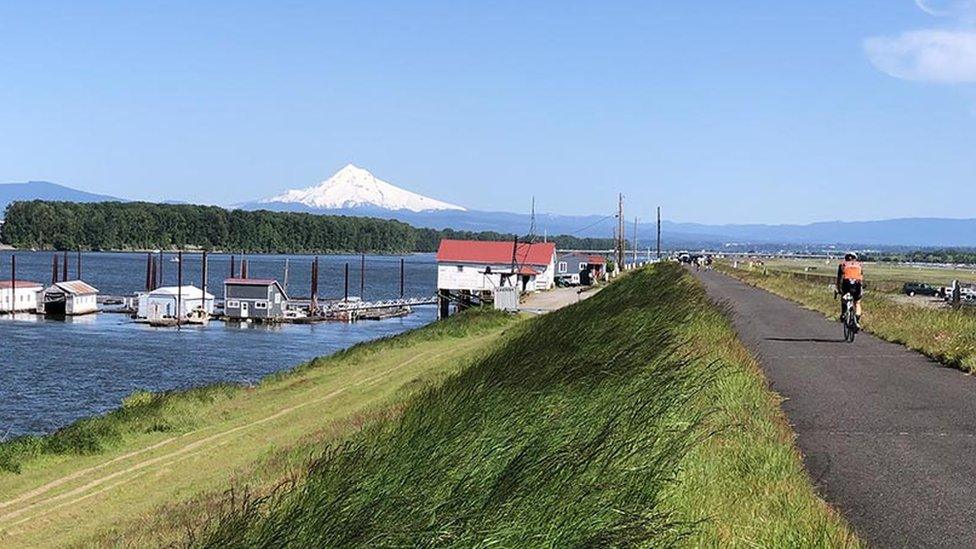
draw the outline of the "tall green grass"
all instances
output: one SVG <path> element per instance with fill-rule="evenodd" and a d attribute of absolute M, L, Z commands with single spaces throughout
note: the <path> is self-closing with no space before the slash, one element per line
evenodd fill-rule
<path fill-rule="evenodd" d="M 341 444 L 330 447 L 311 464 L 306 480 L 261 500 L 235 499 L 190 544 L 203 547 L 476 546 L 480 547 L 657 546 L 716 544 L 723 540 L 755 542 L 796 541 L 815 543 L 853 540 L 841 522 L 814 496 L 788 438 L 778 426 L 775 407 L 751 366 L 722 361 L 709 346 L 714 343 L 689 328 L 705 324 L 729 338 L 728 322 L 707 302 L 701 289 L 676 266 L 663 265 L 629 274 L 589 300 L 519 325 L 503 346 L 459 374 L 411 399 L 401 417 L 374 425 Z M 738 435 L 739 422 L 723 419 L 714 395 L 737 399 L 738 390 L 721 384 L 731 368 L 752 393 L 749 405 L 771 431 L 749 430 L 747 439 Z M 736 498 L 775 498 L 767 510 L 755 501 L 741 501 L 748 513 L 734 512 L 733 522 L 719 514 Z M 764 454 L 744 447 L 744 442 L 776 448 L 779 461 L 765 469 Z M 707 485 L 709 472 L 715 473 L 724 494 Z M 753 466 L 764 481 L 741 480 Z M 722 525 L 719 529 L 703 526 L 713 520 Z"/>
<path fill-rule="evenodd" d="M 867 291 L 862 303 L 864 312 L 862 323 L 866 330 L 886 340 L 905 345 L 947 365 L 969 372 L 976 372 L 976 310 L 971 308 L 953 309 L 935 309 L 896 302 L 883 294 Z M 839 315 L 839 304 L 830 285 L 805 281 L 787 275 L 769 274 L 732 268 L 722 264 L 721 270 L 750 284 L 767 290 L 835 318 Z"/>
<path fill-rule="evenodd" d="M 233 384 L 213 384 L 196 388 L 156 393 L 137 391 L 122 401 L 120 407 L 103 415 L 82 419 L 49 435 L 19 437 L 0 443 L 0 473 L 19 473 L 26 462 L 48 455 L 88 455 L 102 453 L 118 446 L 130 435 L 155 432 L 184 433 L 202 424 L 206 412 L 218 401 L 246 396 L 245 386 Z M 329 356 L 315 359 L 291 369 L 269 375 L 260 382 L 264 386 L 287 381 L 310 369 L 327 367 L 339 360 L 368 360 L 372 355 L 394 347 L 401 347 L 444 338 L 461 338 L 486 332 L 512 322 L 510 315 L 490 310 L 473 310 L 407 333 L 369 342 L 364 342 Z"/>

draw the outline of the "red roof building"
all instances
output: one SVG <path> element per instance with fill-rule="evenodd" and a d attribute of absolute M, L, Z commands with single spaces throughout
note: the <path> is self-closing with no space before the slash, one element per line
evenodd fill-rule
<path fill-rule="evenodd" d="M 41 284 L 34 282 L 20 280 L 12 281 L 9 279 L 4 280 L 0 280 L 0 289 L 8 289 L 12 287 L 15 283 L 17 289 L 21 289 L 30 288 L 39 289 L 43 287 Z"/>
<path fill-rule="evenodd" d="M 441 240 L 437 254 L 439 290 L 479 292 L 493 292 L 498 287 L 518 283 L 523 291 L 532 291 L 552 288 L 554 281 L 556 250 L 554 243 L 515 243 L 510 241 Z"/>
<path fill-rule="evenodd" d="M 437 262 L 468 263 L 498 265 L 511 264 L 513 260 L 513 247 L 516 265 L 546 266 L 552 263 L 556 248 L 554 243 L 520 243 L 515 247 L 512 242 L 498 241 L 442 240 L 438 249 Z"/>

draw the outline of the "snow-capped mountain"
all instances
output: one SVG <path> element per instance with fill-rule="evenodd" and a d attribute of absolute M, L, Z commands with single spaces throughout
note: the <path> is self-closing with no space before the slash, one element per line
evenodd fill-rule
<path fill-rule="evenodd" d="M 300 205 L 319 210 L 338 210 L 362 208 L 377 208 L 385 210 L 418 212 L 448 210 L 465 211 L 463 207 L 436 200 L 395 186 L 376 177 L 366 169 L 349 164 L 319 185 L 303 189 L 290 190 L 282 194 L 261 201 L 260 204 L 287 204 Z"/>

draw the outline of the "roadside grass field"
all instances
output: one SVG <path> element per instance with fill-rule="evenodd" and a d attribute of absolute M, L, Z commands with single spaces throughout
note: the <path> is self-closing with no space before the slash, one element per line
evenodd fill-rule
<path fill-rule="evenodd" d="M 519 324 L 488 353 L 442 383 L 414 394 L 397 416 L 373 423 L 344 441 L 326 445 L 300 478 L 265 498 L 228 498 L 206 527 L 191 534 L 190 545 L 204 547 L 450 546 L 455 547 L 673 546 L 808 547 L 859 546 L 859 542 L 841 518 L 815 494 L 792 442 L 793 436 L 757 365 L 736 338 L 727 317 L 706 298 L 703 289 L 677 265 L 664 264 L 631 272 L 586 301 Z"/>
<path fill-rule="evenodd" d="M 943 267 L 888 262 L 864 262 L 865 275 L 869 282 L 884 283 L 883 291 L 899 291 L 905 282 L 923 282 L 935 286 L 948 286 L 956 279 L 968 283 L 976 283 L 976 268 Z M 821 276 L 831 279 L 835 277 L 839 260 L 774 258 L 776 259 L 763 259 L 767 271 L 780 271 L 801 274 L 808 276 Z M 740 261 L 740 265 L 749 261 Z"/>
<path fill-rule="evenodd" d="M 299 478 L 308 462 L 327 441 L 344 437 L 371 423 L 398 415 L 402 403 L 418 390 L 456 372 L 490 348 L 514 322 L 512 317 L 491 311 L 475 311 L 399 336 L 357 346 L 327 358 L 314 360 L 292 371 L 272 375 L 253 388 L 223 385 L 160 394 L 138 393 L 127 399 L 120 409 L 101 417 L 86 419 L 49 436 L 20 438 L 0 445 L 0 546 L 157 546 L 184 542 L 187 529 L 203 523 L 230 490 L 258 497 L 287 479 Z"/>
<path fill-rule="evenodd" d="M 942 363 L 971 373 L 976 371 L 976 310 L 966 307 L 956 310 L 945 308 L 934 309 L 896 302 L 876 292 L 866 291 L 863 300 L 863 325 L 866 330 L 888 341 L 901 344 L 920 352 Z M 839 302 L 834 296 L 832 287 L 826 284 L 809 281 L 771 271 L 766 275 L 757 270 L 737 269 L 725 263 L 718 263 L 718 269 L 748 283 L 794 301 L 806 307 L 823 313 L 829 318 L 835 319 L 840 315 Z M 867 276 L 872 276 L 870 271 L 866 270 Z"/>

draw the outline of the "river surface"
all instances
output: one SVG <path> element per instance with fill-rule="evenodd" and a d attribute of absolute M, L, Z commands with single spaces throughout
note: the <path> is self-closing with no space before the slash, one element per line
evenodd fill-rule
<path fill-rule="evenodd" d="M 124 397 L 139 389 L 158 391 L 185 388 L 217 382 L 252 383 L 267 375 L 369 340 L 393 335 L 427 324 L 436 318 L 435 306 L 416 307 L 410 316 L 379 321 L 269 326 L 212 322 L 208 327 L 154 328 L 133 322 L 123 314 L 102 313 L 63 320 L 44 319 L 34 315 L 0 316 L 0 439 L 27 434 L 45 434 L 83 418 L 117 408 Z M 146 254 L 112 253 L 87 253 L 82 255 L 82 278 L 105 294 L 122 295 L 145 289 Z M 286 258 L 288 262 L 290 294 L 305 297 L 309 296 L 311 256 L 250 255 L 249 277 L 283 279 Z M 400 292 L 400 256 L 366 256 L 365 300 L 396 298 Z M 344 291 L 344 265 L 350 263 L 349 295 L 360 295 L 360 256 L 321 256 L 319 292 L 322 298 L 341 298 Z M 432 254 L 405 256 L 405 296 L 424 297 L 434 294 L 436 267 Z M 46 284 L 51 280 L 51 252 L 18 252 L 16 278 Z M 222 298 L 222 281 L 230 273 L 230 256 L 216 254 L 208 259 L 208 290 Z M 184 257 L 184 283 L 200 286 L 200 254 Z M 164 260 L 164 283 L 176 284 L 177 264 L 168 261 Z M 0 252 L 0 278 L 10 278 L 10 252 Z M 75 278 L 76 256 L 69 254 L 69 279 Z"/>

